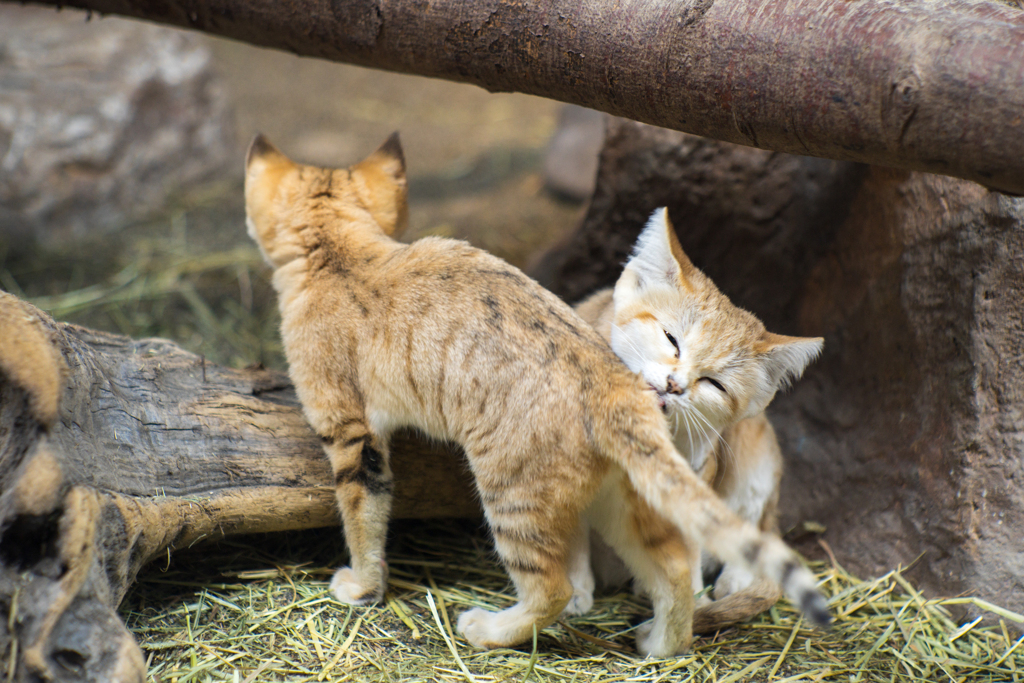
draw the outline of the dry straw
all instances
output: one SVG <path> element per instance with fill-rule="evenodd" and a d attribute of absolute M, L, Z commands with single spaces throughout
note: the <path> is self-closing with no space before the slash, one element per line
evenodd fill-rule
<path fill-rule="evenodd" d="M 807 627 L 795 609 L 785 601 L 752 622 L 695 641 L 691 653 L 677 658 L 645 659 L 634 653 L 634 625 L 650 615 L 649 603 L 626 592 L 599 598 L 590 614 L 562 621 L 540 632 L 533 643 L 518 648 L 481 652 L 468 645 L 451 627 L 460 612 L 471 607 L 504 608 L 513 602 L 507 578 L 495 561 L 484 532 L 461 523 L 404 524 L 394 537 L 390 559 L 391 577 L 385 602 L 377 606 L 352 608 L 333 601 L 326 586 L 334 564 L 295 564 L 307 543 L 310 551 L 325 544 L 323 537 L 307 534 L 292 539 L 290 552 L 275 557 L 246 545 L 221 546 L 230 560 L 209 559 L 218 555 L 207 549 L 203 565 L 174 566 L 165 573 L 157 569 L 144 576 L 124 607 L 126 619 L 149 657 L 152 679 L 161 683 L 223 681 L 448 681 L 498 683 L 502 681 L 740 683 L 747 681 L 929 681 L 1018 681 L 1024 660 L 1020 627 L 1023 617 L 974 598 L 926 600 L 898 570 L 868 581 L 857 580 L 836 564 L 814 566 L 837 622 L 828 632 Z M 949 611 L 969 604 L 976 617 L 959 625 Z M 195 582 L 190 577 L 211 571 L 211 563 L 224 565 L 219 578 Z M 240 570 L 245 564 L 266 568 Z"/>

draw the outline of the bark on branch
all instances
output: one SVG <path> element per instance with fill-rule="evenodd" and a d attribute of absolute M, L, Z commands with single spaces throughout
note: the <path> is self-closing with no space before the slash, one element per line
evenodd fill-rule
<path fill-rule="evenodd" d="M 842 2 L 831 0 L 538 0 L 532 2 L 433 0 L 37 0 L 42 4 L 73 7 L 140 18 L 190 28 L 313 57 L 476 84 L 492 91 L 518 91 L 578 104 L 647 123 L 764 149 L 920 170 L 966 178 L 1006 192 L 1024 195 L 1024 11 L 1007 6 L 966 0 L 880 0 L 876 2 Z"/>
<path fill-rule="evenodd" d="M 307 426 L 285 374 L 264 370 L 233 370 L 209 364 L 163 339 L 135 340 L 59 323 L 10 295 L 0 292 L 0 616 L 0 660 L 17 657 L 17 680 L 77 680 L 142 681 L 145 673 L 139 650 L 114 611 L 139 569 L 157 555 L 229 534 L 301 529 L 336 524 L 333 480 L 317 436 Z M 460 454 L 404 434 L 394 440 L 395 517 L 469 516 L 479 513 Z"/>

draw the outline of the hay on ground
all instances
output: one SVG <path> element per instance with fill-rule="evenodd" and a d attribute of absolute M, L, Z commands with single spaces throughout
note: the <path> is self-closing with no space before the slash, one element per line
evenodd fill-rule
<path fill-rule="evenodd" d="M 353 608 L 334 601 L 327 588 L 334 567 L 345 559 L 338 531 L 307 532 L 276 539 L 277 549 L 268 552 L 266 538 L 255 545 L 228 543 L 204 551 L 202 559 L 184 556 L 166 568 L 150 568 L 122 607 L 123 615 L 148 656 L 152 679 L 161 683 L 223 681 L 476 681 L 494 683 L 505 681 L 742 683 L 748 681 L 929 681 L 1018 681 L 1024 661 L 1023 637 L 1016 637 L 1024 617 L 972 598 L 927 600 L 896 570 L 874 580 L 860 581 L 833 563 L 813 566 L 837 621 L 829 632 L 807 627 L 794 607 L 784 601 L 757 619 L 710 637 L 697 638 L 690 653 L 679 658 L 645 659 L 636 654 L 632 638 L 636 625 L 650 616 L 649 602 L 627 593 L 599 597 L 590 614 L 561 621 L 537 634 L 536 642 L 512 649 L 477 651 L 453 630 L 458 614 L 471 607 L 499 609 L 512 604 L 512 589 L 493 553 L 485 531 L 465 522 L 399 524 L 389 551 L 391 575 L 385 601 L 378 606 Z M 957 625 L 948 608 L 969 603 L 996 625 L 983 626 L 980 619 Z"/>

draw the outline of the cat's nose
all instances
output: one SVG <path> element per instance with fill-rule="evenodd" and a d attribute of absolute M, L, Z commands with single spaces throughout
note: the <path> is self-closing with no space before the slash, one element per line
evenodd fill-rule
<path fill-rule="evenodd" d="M 666 392 L 670 394 L 681 395 L 685 393 L 686 389 L 677 383 L 673 378 L 669 377 L 667 380 L 666 388 Z"/>

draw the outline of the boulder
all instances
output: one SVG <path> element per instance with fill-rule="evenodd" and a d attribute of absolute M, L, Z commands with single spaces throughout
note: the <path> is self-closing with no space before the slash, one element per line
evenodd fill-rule
<path fill-rule="evenodd" d="M 0 239 L 15 240 L 33 235 L 47 245 L 109 231 L 161 207 L 171 192 L 208 177 L 238 158 L 227 96 L 211 69 L 211 53 L 203 38 L 178 30 L 115 18 L 91 18 L 83 13 L 1 4 L 0 9 Z"/>

